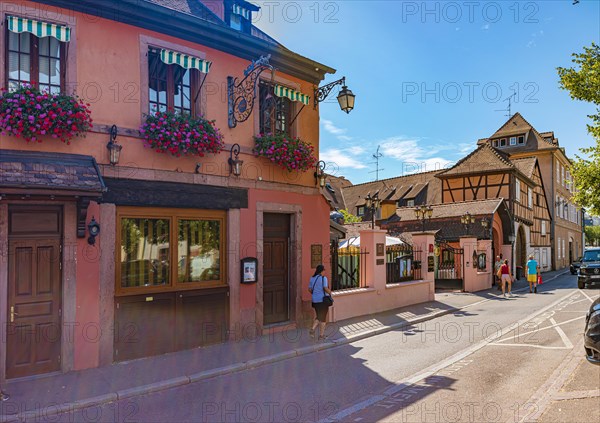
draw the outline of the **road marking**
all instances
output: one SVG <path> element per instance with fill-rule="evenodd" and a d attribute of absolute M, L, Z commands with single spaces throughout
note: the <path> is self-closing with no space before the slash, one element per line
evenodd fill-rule
<path fill-rule="evenodd" d="M 465 358 L 526 323 L 531 321 L 537 316 L 546 312 L 571 297 L 576 295 L 576 293 L 571 292 L 547 306 L 531 314 L 525 318 L 502 329 L 495 335 L 459 352 L 437 364 L 431 366 L 421 372 L 395 382 L 381 394 L 378 394 L 350 406 L 327 418 L 322 419 L 317 423 L 325 423 L 336 422 L 379 402 L 388 399 L 395 394 L 401 391 L 411 387 L 422 380 L 432 376 L 444 369 L 460 361 L 466 361 Z"/>
<path fill-rule="evenodd" d="M 565 333 L 560 326 L 554 319 L 555 318 L 550 318 L 549 321 L 554 325 L 554 329 L 557 331 L 564 343 L 567 348 L 573 348 L 573 345 Z"/>
<path fill-rule="evenodd" d="M 600 397 L 600 389 L 594 389 L 596 390 L 579 391 L 565 392 L 557 393 L 553 398 L 553 400 L 557 401 L 577 399 L 584 399 L 591 398 Z"/>
<path fill-rule="evenodd" d="M 575 318 L 559 323 L 561 324 L 555 322 L 552 325 L 541 328 L 536 329 L 528 332 L 519 333 L 519 336 L 522 336 L 538 332 L 545 330 L 554 328 L 560 325 L 563 325 L 578 320 L 583 319 L 586 317 L 584 316 L 580 316 Z M 510 340 L 512 338 L 510 337 L 502 340 L 496 341 L 499 343 Z M 521 345 L 525 345 L 527 344 L 523 344 Z"/>
<path fill-rule="evenodd" d="M 593 303 L 595 300 L 590 297 L 584 290 L 580 290 L 581 293 L 585 296 Z"/>
<path fill-rule="evenodd" d="M 516 347 L 529 347 L 541 349 L 558 350 L 567 350 L 572 348 L 573 347 L 560 346 L 562 347 L 540 345 L 521 343 L 523 344 L 517 344 L 497 343 L 490 343 L 489 345 L 497 346 Z"/>

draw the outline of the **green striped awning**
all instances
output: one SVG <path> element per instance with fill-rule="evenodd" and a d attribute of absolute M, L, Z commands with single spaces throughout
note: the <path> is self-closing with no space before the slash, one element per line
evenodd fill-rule
<path fill-rule="evenodd" d="M 71 37 L 71 30 L 69 27 L 48 23 L 42 22 L 35 20 L 11 16 L 7 16 L 8 26 L 9 31 L 16 33 L 28 32 L 40 38 L 49 37 L 47 36 L 53 37 L 62 42 L 69 42 Z"/>
<path fill-rule="evenodd" d="M 251 12 L 247 9 L 244 8 L 237 4 L 233 4 L 232 9 L 232 13 L 243 16 L 245 18 L 249 20 L 250 20 L 250 14 Z"/>
<path fill-rule="evenodd" d="M 297 101 L 303 103 L 304 105 L 308 105 L 310 101 L 310 96 L 304 94 L 300 92 L 284 86 L 280 85 L 275 85 L 274 90 L 275 95 L 279 97 L 286 97 L 293 101 Z"/>
<path fill-rule="evenodd" d="M 186 69 L 196 69 L 204 73 L 209 73 L 212 62 L 206 61 L 202 59 L 192 56 L 170 50 L 162 49 L 160 52 L 160 57 L 163 62 L 167 64 L 176 64 Z"/>

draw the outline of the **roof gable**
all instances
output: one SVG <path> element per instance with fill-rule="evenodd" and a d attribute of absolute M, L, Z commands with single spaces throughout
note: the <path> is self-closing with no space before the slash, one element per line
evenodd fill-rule
<path fill-rule="evenodd" d="M 502 171 L 513 170 L 514 166 L 505 154 L 492 147 L 488 144 L 481 144 L 478 148 L 455 164 L 453 167 L 438 174 L 440 178 L 448 176 L 487 172 L 491 170 L 498 170 Z"/>

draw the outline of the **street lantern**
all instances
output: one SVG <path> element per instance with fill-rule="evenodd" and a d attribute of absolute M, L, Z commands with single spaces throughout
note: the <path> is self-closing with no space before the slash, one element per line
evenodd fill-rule
<path fill-rule="evenodd" d="M 370 210 L 371 218 L 371 229 L 374 229 L 374 217 L 377 209 L 379 209 L 381 205 L 381 201 L 378 196 L 378 193 L 375 193 L 373 197 L 368 193 L 366 198 L 365 199 L 365 204 L 366 208 Z"/>
<path fill-rule="evenodd" d="M 243 161 L 238 158 L 240 151 L 240 147 L 237 143 L 232 146 L 230 153 L 230 157 L 228 160 L 230 167 L 230 174 L 233 173 L 237 177 L 241 175 L 241 168 Z"/>
<path fill-rule="evenodd" d="M 117 136 L 118 132 L 118 129 L 116 125 L 112 125 L 110 132 L 110 138 L 108 143 L 107 148 L 109 152 L 109 160 L 110 164 L 114 166 L 114 165 L 118 164 L 120 157 L 120 153 L 122 149 L 122 145 L 119 145 L 116 141 Z"/>
<path fill-rule="evenodd" d="M 416 219 L 421 221 L 422 223 L 422 230 L 424 233 L 425 229 L 425 221 L 431 219 L 433 212 L 433 208 L 430 206 L 425 205 L 421 205 L 416 207 L 415 210 Z"/>
<path fill-rule="evenodd" d="M 316 165 L 316 169 L 314 175 L 316 182 L 317 186 L 324 187 L 326 183 L 325 173 L 324 171 L 326 167 L 326 163 L 324 161 L 320 160 L 321 161 L 318 161 Z"/>
<path fill-rule="evenodd" d="M 337 97 L 338 102 L 342 111 L 349 113 L 354 108 L 355 100 L 355 95 L 344 85 L 339 93 Z"/>
<path fill-rule="evenodd" d="M 465 225 L 465 226 L 467 234 L 468 236 L 470 232 L 470 227 L 474 222 L 475 224 L 475 217 L 473 216 L 468 212 L 466 212 L 466 213 L 462 215 L 460 220 L 463 225 Z"/>

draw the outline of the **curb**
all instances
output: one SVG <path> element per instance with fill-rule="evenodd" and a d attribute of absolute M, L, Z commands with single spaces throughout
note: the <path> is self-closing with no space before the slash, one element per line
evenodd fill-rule
<path fill-rule="evenodd" d="M 315 344 L 251 360 L 193 374 L 174 378 L 122 390 L 115 392 L 44 408 L 38 408 L 21 413 L 6 415 L 0 415 L 0 423 L 10 423 L 28 419 L 35 419 L 41 416 L 49 417 L 67 412 L 71 412 L 91 406 L 97 406 L 116 401 L 157 392 L 217 377 L 260 367 L 292 358 L 306 355 L 316 352 L 338 347 L 395 330 L 404 328 L 456 312 L 482 302 L 491 301 L 490 297 L 478 302 L 460 307 L 454 307 L 425 315 L 414 319 L 372 329 L 342 338 L 338 338 Z M 568 271 L 556 274 L 543 283 L 547 283 L 568 272 Z M 515 293 L 529 288 L 525 287 L 515 291 Z"/>

